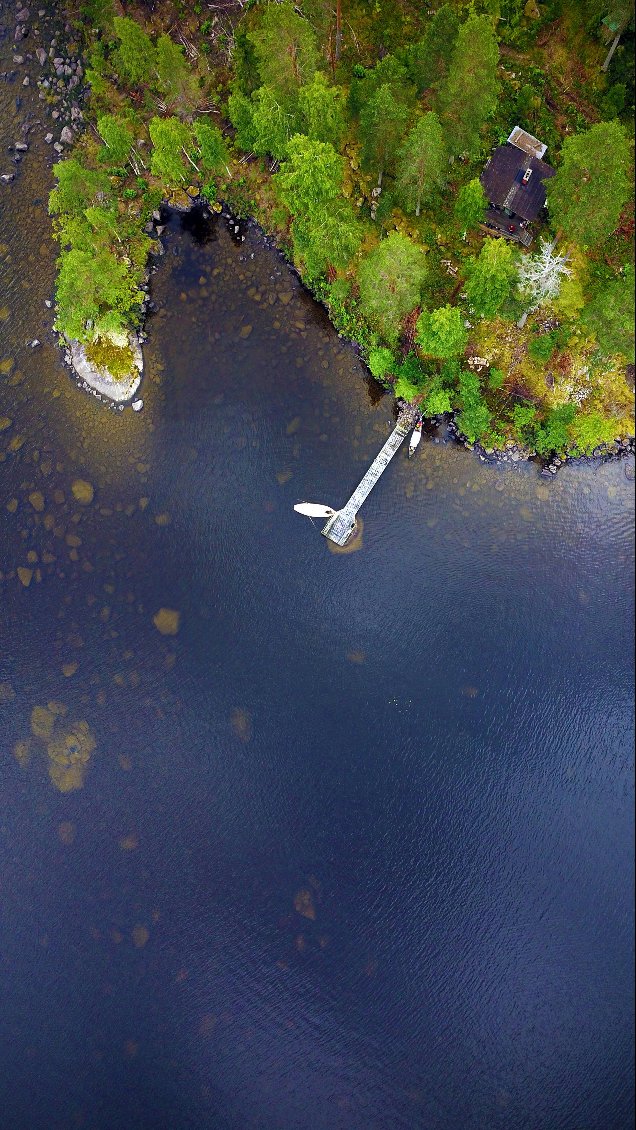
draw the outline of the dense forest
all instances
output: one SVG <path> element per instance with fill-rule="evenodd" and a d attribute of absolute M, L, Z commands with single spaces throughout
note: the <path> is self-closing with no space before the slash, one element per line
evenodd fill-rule
<path fill-rule="evenodd" d="M 200 196 L 218 211 L 223 200 L 238 217 L 253 217 L 274 236 L 343 335 L 357 342 L 374 376 L 429 418 L 452 412 L 462 438 L 494 451 L 513 441 L 542 456 L 589 453 L 633 432 L 634 292 L 633 197 L 634 12 L 629 0 L 526 0 L 487 0 L 472 5 L 454 0 L 429 8 L 402 0 L 323 0 L 121 4 L 105 0 L 71 4 L 89 90 L 85 111 L 87 125 L 69 156 L 57 162 L 50 207 L 61 249 L 57 290 L 57 328 L 64 337 L 85 342 L 90 358 L 122 374 L 131 364 L 126 332 L 139 325 L 149 256 L 156 249 L 151 220 L 162 200 L 184 207 Z M 490 155 L 516 125 L 542 141 L 555 174 L 546 182 L 547 204 L 531 227 L 529 247 L 483 227 L 488 200 L 479 178 Z"/>

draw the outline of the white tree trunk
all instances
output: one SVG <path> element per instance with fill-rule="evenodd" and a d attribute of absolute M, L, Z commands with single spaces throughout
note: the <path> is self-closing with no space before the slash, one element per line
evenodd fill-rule
<path fill-rule="evenodd" d="M 524 257 L 520 263 L 518 284 L 519 294 L 528 302 L 527 311 L 523 322 L 519 321 L 519 329 L 524 325 L 526 316 L 544 303 L 556 299 L 560 291 L 561 277 L 572 275 L 567 265 L 568 255 L 553 255 L 556 240 L 553 244 L 543 240 L 537 255 Z"/>

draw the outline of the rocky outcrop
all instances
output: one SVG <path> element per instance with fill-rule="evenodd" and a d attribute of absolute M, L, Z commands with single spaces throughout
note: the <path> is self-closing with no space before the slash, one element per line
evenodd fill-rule
<path fill-rule="evenodd" d="M 85 345 L 77 341 L 68 342 L 66 358 L 79 380 L 81 386 L 87 388 L 98 396 L 120 404 L 130 401 L 134 396 L 141 383 L 143 371 L 143 359 L 141 345 L 136 335 L 130 333 L 127 343 L 133 355 L 134 364 L 130 373 L 122 377 L 115 378 L 106 367 L 98 367 L 87 358 Z"/>

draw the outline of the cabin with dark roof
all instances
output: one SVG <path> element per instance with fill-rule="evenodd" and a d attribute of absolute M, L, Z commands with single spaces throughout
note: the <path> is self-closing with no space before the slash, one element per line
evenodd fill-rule
<path fill-rule="evenodd" d="M 547 146 L 519 127 L 515 127 L 506 142 L 494 151 L 483 171 L 480 180 L 489 204 L 482 226 L 491 234 L 507 238 L 526 246 L 532 242 L 532 233 L 528 225 L 538 217 L 546 202 L 545 181 L 555 175 L 555 170 L 542 160 Z"/>

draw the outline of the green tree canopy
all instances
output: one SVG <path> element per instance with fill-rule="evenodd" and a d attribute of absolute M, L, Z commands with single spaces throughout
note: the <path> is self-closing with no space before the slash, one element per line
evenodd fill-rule
<path fill-rule="evenodd" d="M 158 38 L 156 46 L 156 72 L 158 80 L 158 88 L 163 97 L 167 111 L 179 113 L 188 113 L 196 105 L 198 98 L 198 82 L 182 46 L 174 42 L 169 36 L 164 34 Z"/>
<path fill-rule="evenodd" d="M 252 99 L 253 109 L 251 126 L 253 142 L 252 147 L 254 152 L 262 156 L 270 155 L 279 161 L 285 159 L 289 140 L 298 131 L 298 115 L 289 109 L 290 104 L 280 97 L 276 90 L 264 85 L 256 91 Z"/>
<path fill-rule="evenodd" d="M 446 76 L 455 44 L 457 40 L 460 24 L 456 11 L 448 4 L 444 4 L 433 16 L 428 24 L 425 35 L 408 49 L 408 73 L 415 85 L 419 96 L 431 87 L 440 83 Z"/>
<path fill-rule="evenodd" d="M 338 149 L 345 129 L 344 93 L 341 87 L 329 86 L 324 76 L 317 71 L 311 82 L 299 90 L 299 107 L 302 124 L 302 131 L 311 139 L 329 143 Z"/>
<path fill-rule="evenodd" d="M 392 344 L 397 340 L 403 318 L 420 304 L 422 288 L 428 272 L 424 251 L 403 235 L 393 232 L 361 261 L 359 272 L 361 309 L 369 321 L 382 335 L 386 341 Z"/>
<path fill-rule="evenodd" d="M 428 391 L 423 404 L 423 411 L 425 416 L 431 417 L 450 412 L 451 408 L 451 397 L 448 390 L 439 386 L 438 384 L 434 384 Z"/>
<path fill-rule="evenodd" d="M 113 56 L 113 63 L 119 75 L 125 79 L 136 85 L 146 84 L 150 83 L 155 70 L 155 49 L 151 39 L 143 30 L 136 21 L 126 17 L 117 16 L 113 21 L 115 35 L 119 41 L 119 45 Z"/>
<path fill-rule="evenodd" d="M 482 186 L 478 178 L 474 178 L 462 187 L 457 194 L 454 213 L 463 234 L 475 228 L 483 221 L 488 202 Z"/>
<path fill-rule="evenodd" d="M 384 84 L 390 87 L 395 100 L 411 107 L 415 99 L 415 87 L 409 80 L 406 68 L 393 54 L 387 54 L 375 67 L 367 69 L 357 66 L 351 79 L 349 95 L 349 111 L 356 118 Z"/>
<path fill-rule="evenodd" d="M 633 265 L 628 265 L 622 274 L 597 287 L 595 294 L 582 310 L 580 317 L 585 327 L 595 336 L 600 348 L 605 355 L 622 354 L 630 362 L 634 363 L 635 357 L 634 329 L 635 321 L 635 281 Z"/>
<path fill-rule="evenodd" d="M 347 200 L 341 198 L 331 205 L 317 208 L 313 211 L 310 218 L 297 217 L 292 224 L 292 232 L 295 262 L 304 264 L 306 277 L 312 281 L 325 273 L 328 267 L 339 269 L 345 268 L 360 245 L 363 233 L 353 209 Z"/>
<path fill-rule="evenodd" d="M 464 352 L 468 337 L 462 314 L 459 308 L 447 305 L 430 312 L 424 310 L 418 319 L 416 327 L 416 340 L 424 353 L 442 359 L 452 358 Z"/>
<path fill-rule="evenodd" d="M 514 251 L 508 242 L 500 238 L 494 239 L 488 238 L 477 258 L 472 260 L 468 270 L 468 279 L 465 289 L 470 305 L 478 316 L 493 317 L 508 297 L 517 278 L 517 270 Z"/>
<path fill-rule="evenodd" d="M 235 88 L 248 97 L 261 85 L 261 78 L 258 67 L 258 60 L 255 48 L 248 33 L 239 22 L 235 30 L 231 63 L 234 77 Z"/>
<path fill-rule="evenodd" d="M 308 21 L 298 14 L 289 0 L 280 3 L 270 3 L 265 6 L 259 28 L 247 35 L 255 50 L 258 68 L 262 83 L 272 89 L 283 99 L 294 99 L 300 87 L 311 81 L 317 69 L 318 59 L 314 33 Z"/>
<path fill-rule="evenodd" d="M 345 266 L 357 248 L 361 238 L 360 226 L 349 203 L 342 195 L 344 161 L 330 144 L 312 140 L 302 135 L 295 135 L 287 146 L 288 158 L 275 178 L 277 193 L 291 214 L 295 257 L 305 263 L 309 277 L 315 278 L 330 265 L 337 268 Z"/>
<path fill-rule="evenodd" d="M 140 299 L 137 286 L 126 265 L 106 249 L 87 251 L 73 249 L 62 257 L 56 290 L 58 309 L 56 324 L 60 332 L 70 339 L 87 340 L 99 332 L 108 333 L 122 331 L 131 320 L 131 311 Z"/>
<path fill-rule="evenodd" d="M 391 350 L 386 347 L 377 347 L 370 350 L 368 358 L 368 366 L 373 376 L 380 380 L 384 379 L 388 375 L 394 373 L 399 366 Z"/>
<path fill-rule="evenodd" d="M 441 125 L 435 112 L 429 112 L 419 119 L 408 134 L 398 153 L 397 180 L 397 196 L 407 212 L 415 212 L 416 217 L 420 215 L 422 203 L 432 199 L 445 182 L 448 163 L 448 158 Z"/>
<path fill-rule="evenodd" d="M 83 213 L 86 208 L 93 204 L 102 204 L 111 200 L 112 190 L 108 176 L 103 172 L 87 168 L 74 157 L 58 162 L 54 165 L 53 172 L 58 183 L 56 188 L 51 192 L 49 200 L 49 210 L 51 214 L 61 213 L 76 214 Z"/>
<path fill-rule="evenodd" d="M 388 84 L 383 84 L 362 111 L 360 117 L 360 132 L 362 143 L 362 156 L 364 167 L 378 175 L 378 184 L 381 185 L 383 174 L 394 159 L 403 136 L 410 114 L 409 110 L 403 103 L 396 101 L 391 88 Z"/>
<path fill-rule="evenodd" d="M 560 455 L 564 454 L 570 442 L 569 427 L 573 421 L 576 414 L 576 408 L 574 404 L 564 404 L 550 410 L 542 424 L 536 428 L 534 436 L 534 446 L 539 455 L 545 457 L 555 453 Z"/>
<path fill-rule="evenodd" d="M 188 178 L 187 159 L 193 148 L 193 138 L 191 128 L 176 117 L 165 118 L 153 117 L 148 125 L 153 147 L 151 158 L 151 172 L 161 179 L 167 187 L 177 187 L 184 184 Z"/>
<path fill-rule="evenodd" d="M 567 237 L 584 248 L 595 248 L 616 229 L 622 209 L 630 195 L 629 173 L 631 162 L 631 151 L 623 126 L 615 121 L 598 123 L 585 132 L 566 139 L 563 144 L 561 164 L 556 174 L 546 184 L 548 205 L 554 227 L 563 231 Z"/>
<path fill-rule="evenodd" d="M 197 162 L 201 168 L 213 174 L 217 174 L 226 170 L 229 159 L 227 148 L 220 130 L 203 119 L 194 122 L 193 130 L 198 148 L 198 155 Z"/>
<path fill-rule="evenodd" d="M 459 379 L 459 405 L 461 410 L 456 418 L 456 422 L 461 434 L 465 436 L 469 443 L 473 444 L 484 436 L 488 429 L 491 419 L 491 414 L 481 392 L 479 378 L 469 370 L 462 370 Z"/>
<path fill-rule="evenodd" d="M 288 144 L 288 158 L 274 179 L 279 197 L 286 205 L 292 215 L 308 216 L 314 208 L 331 204 L 341 196 L 344 172 L 344 160 L 330 144 L 312 140 L 302 135 L 295 135 Z"/>
<path fill-rule="evenodd" d="M 71 215 L 67 213 L 62 214 L 55 222 L 55 235 L 62 246 L 70 245 L 74 249 L 92 252 L 98 249 L 104 248 L 111 250 L 118 241 L 118 215 L 114 205 L 104 206 L 92 206 L 79 213 Z"/>
<path fill-rule="evenodd" d="M 472 13 L 460 29 L 446 79 L 441 84 L 437 101 L 439 113 L 446 132 L 446 139 L 450 152 L 454 154 L 466 153 L 477 157 L 481 145 L 480 132 L 484 123 L 496 108 L 499 89 L 497 70 L 499 54 L 497 41 L 490 18 Z"/>
<path fill-rule="evenodd" d="M 100 151 L 100 160 L 110 166 L 124 166 L 128 161 L 134 139 L 132 125 L 121 116 L 109 114 L 99 118 L 97 122 L 97 129 L 105 145 Z"/>
<path fill-rule="evenodd" d="M 254 106 L 251 100 L 239 89 L 235 88 L 230 95 L 228 101 L 228 116 L 236 131 L 235 141 L 238 147 L 248 152 L 253 150 L 257 140 L 257 136 L 253 121 L 254 115 Z"/>

